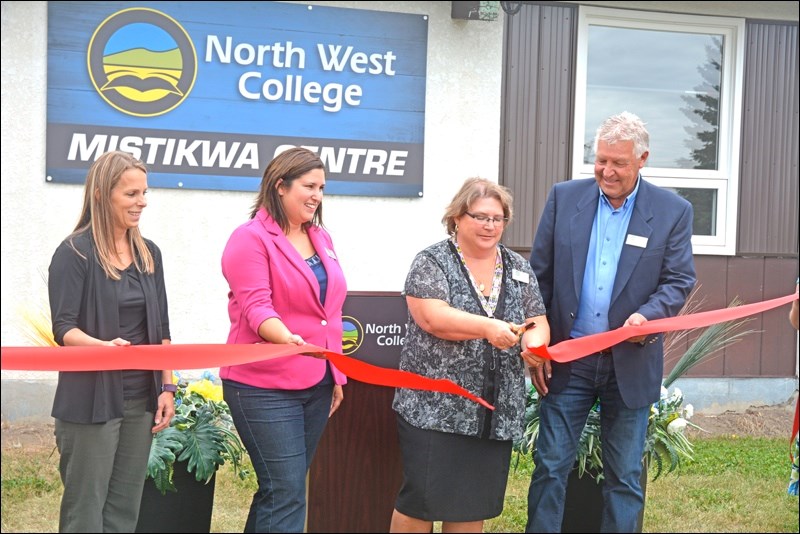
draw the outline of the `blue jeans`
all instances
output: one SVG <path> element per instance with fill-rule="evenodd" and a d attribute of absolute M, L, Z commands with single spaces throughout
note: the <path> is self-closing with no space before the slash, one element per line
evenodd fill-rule
<path fill-rule="evenodd" d="M 258 488 L 253 497 L 244 532 L 303 532 L 306 518 L 306 476 L 329 415 L 332 397 L 332 384 L 320 385 L 301 390 L 287 390 L 237 387 L 223 380 L 223 397 L 230 407 L 234 424 L 250 456 L 258 481 Z"/>
<path fill-rule="evenodd" d="M 644 505 L 644 497 L 640 482 L 643 454 L 650 407 L 631 409 L 626 407 L 620 395 L 614 371 L 612 356 L 595 354 L 572 362 L 570 381 L 560 393 L 551 392 L 540 400 L 540 428 L 534 460 L 535 466 L 528 494 L 528 520 L 525 532 L 560 532 L 563 515 L 567 478 L 575 463 L 579 438 L 589 412 L 596 399 L 600 399 L 603 470 L 604 475 L 603 488 L 604 505 L 601 532 L 633 532 L 637 530 L 638 516 Z"/>

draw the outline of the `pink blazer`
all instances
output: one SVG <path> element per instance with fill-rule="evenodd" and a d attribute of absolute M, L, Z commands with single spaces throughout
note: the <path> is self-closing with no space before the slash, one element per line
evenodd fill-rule
<path fill-rule="evenodd" d="M 313 272 L 286 237 L 274 219 L 262 208 L 255 217 L 235 229 L 225 247 L 222 257 L 222 271 L 230 286 L 228 310 L 231 323 L 227 344 L 244 344 L 264 342 L 257 332 L 260 325 L 264 320 L 274 317 L 280 318 L 292 333 L 300 335 L 306 342 L 338 352 L 342 352 L 342 309 L 347 290 L 345 279 L 329 234 L 322 228 L 315 226 L 309 228 L 309 237 L 326 270 L 328 279 L 325 306 L 321 304 L 319 297 L 319 284 Z M 295 390 L 311 387 L 321 380 L 326 370 L 327 360 L 298 354 L 254 363 L 221 367 L 219 377 L 258 387 Z M 335 384 L 346 384 L 346 376 L 332 366 Z"/>

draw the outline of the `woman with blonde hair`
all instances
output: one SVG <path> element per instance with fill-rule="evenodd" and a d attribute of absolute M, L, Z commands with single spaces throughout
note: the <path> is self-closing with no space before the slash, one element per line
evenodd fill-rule
<path fill-rule="evenodd" d="M 109 357 L 120 359 L 128 358 L 124 346 L 146 344 L 166 344 L 171 342 L 161 250 L 150 240 L 143 238 L 138 228 L 142 212 L 147 204 L 147 171 L 143 163 L 124 152 L 112 151 L 101 155 L 90 167 L 85 183 L 83 208 L 75 229 L 56 249 L 49 267 L 48 284 L 53 334 L 57 344 L 65 346 L 115 346 Z M 132 370 L 60 372 L 52 412 L 55 422 L 56 443 L 60 454 L 59 470 L 64 488 L 61 505 L 59 532 L 133 532 L 136 528 L 142 491 L 145 480 L 152 435 L 168 426 L 174 413 L 174 391 L 171 370 Z"/>

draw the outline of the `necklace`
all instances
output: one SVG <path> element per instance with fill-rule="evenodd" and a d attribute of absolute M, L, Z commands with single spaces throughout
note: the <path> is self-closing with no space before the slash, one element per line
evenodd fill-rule
<path fill-rule="evenodd" d="M 492 287 L 490 295 L 487 298 L 483 293 L 485 285 L 477 281 L 468 267 L 462 251 L 457 241 L 454 236 L 451 240 L 456 250 L 458 257 L 468 273 L 470 281 L 473 286 L 477 291 L 481 305 L 488 316 L 492 318 L 498 302 L 502 284 L 503 270 L 503 264 L 500 252 L 498 247 L 496 254 L 494 275 L 492 281 Z"/>

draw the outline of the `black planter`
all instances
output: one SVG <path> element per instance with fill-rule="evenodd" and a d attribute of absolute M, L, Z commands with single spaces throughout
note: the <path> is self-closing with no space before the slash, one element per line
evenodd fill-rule
<path fill-rule="evenodd" d="M 599 533 L 602 519 L 603 498 L 602 493 L 603 482 L 598 483 L 596 479 L 587 473 L 579 478 L 577 468 L 574 468 L 569 474 L 561 533 Z M 647 467 L 645 463 L 640 481 L 643 491 L 646 496 L 647 472 Z M 643 510 L 638 519 L 636 532 L 641 534 L 643 523 Z"/>
<path fill-rule="evenodd" d="M 136 529 L 136 533 L 179 533 L 210 532 L 214 497 L 216 473 L 207 484 L 196 480 L 194 475 L 187 471 L 185 462 L 175 464 L 173 480 L 178 492 L 168 492 L 163 496 L 151 478 L 146 480 L 142 496 L 139 516 Z"/>

